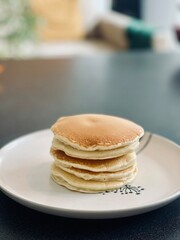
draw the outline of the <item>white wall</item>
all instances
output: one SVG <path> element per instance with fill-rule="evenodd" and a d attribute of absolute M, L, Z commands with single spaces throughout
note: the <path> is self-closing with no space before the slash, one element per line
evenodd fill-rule
<path fill-rule="evenodd" d="M 142 0 L 142 11 L 143 19 L 154 26 L 159 27 L 164 29 L 168 29 L 174 25 L 176 19 L 177 13 L 177 0 Z"/>
<path fill-rule="evenodd" d="M 94 25 L 96 24 L 98 20 L 100 15 L 107 11 L 111 8 L 112 2 L 111 0 L 78 0 L 80 1 L 80 5 L 82 12 L 84 24 L 86 30 L 89 31 L 92 29 L 93 29 Z"/>

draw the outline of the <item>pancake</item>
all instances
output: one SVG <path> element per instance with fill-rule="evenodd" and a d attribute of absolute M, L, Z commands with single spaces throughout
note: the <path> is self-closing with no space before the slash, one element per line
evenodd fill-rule
<path fill-rule="evenodd" d="M 105 181 L 117 180 L 121 181 L 121 179 L 129 177 L 131 177 L 131 176 L 137 167 L 136 168 L 136 163 L 135 161 L 134 165 L 126 169 L 114 172 L 94 172 L 71 167 L 71 168 L 64 167 L 63 165 L 59 165 L 57 168 L 56 164 L 54 164 L 52 166 L 52 172 L 55 173 L 56 176 L 59 176 L 58 173 L 61 168 L 64 171 L 74 175 L 85 180 Z"/>
<path fill-rule="evenodd" d="M 61 169 L 59 169 L 57 177 L 56 172 L 52 171 L 51 174 L 52 179 L 58 184 L 64 186 L 69 189 L 72 190 L 81 192 L 92 193 L 104 192 L 104 191 L 117 189 L 123 186 L 124 185 L 128 184 L 133 181 L 136 175 L 137 171 L 135 170 L 130 177 L 126 177 L 120 180 L 116 181 L 110 181 L 106 182 L 89 180 L 89 181 L 84 180 L 64 171 Z"/>
<path fill-rule="evenodd" d="M 99 150 L 101 151 L 114 149 L 119 148 L 123 146 L 129 145 L 136 141 L 137 142 L 144 133 L 144 131 L 142 127 L 131 121 L 118 117 L 105 115 L 95 114 L 83 114 L 79 115 L 64 117 L 60 118 L 51 128 L 51 129 L 54 134 L 55 138 L 59 140 L 60 142 L 65 144 L 73 148 L 83 151 L 89 151 L 87 152 Z"/>
<path fill-rule="evenodd" d="M 144 132 L 143 128 L 134 122 L 119 117 L 96 114 L 84 114 L 80 115 L 70 116 L 60 118 L 51 128 L 54 135 L 50 152 L 54 159 L 51 169 L 51 177 L 56 183 L 74 191 L 89 193 L 96 193 L 110 190 L 114 190 L 132 182 L 137 174 L 136 151 L 139 145 L 139 139 L 143 136 Z"/>
<path fill-rule="evenodd" d="M 54 159 L 54 162 L 56 166 L 73 167 L 75 168 L 87 170 L 95 172 L 112 172 L 119 171 L 132 166 L 134 163 L 136 159 L 136 155 L 134 152 L 115 158 L 101 160 L 91 161 L 93 160 L 80 159 L 68 156 L 62 151 L 51 148 L 51 153 Z"/>
<path fill-rule="evenodd" d="M 81 150 L 76 149 L 72 147 L 61 142 L 55 138 L 54 138 L 52 143 L 52 147 L 57 150 L 61 150 L 61 151 L 65 152 L 66 155 L 82 159 L 98 160 L 103 159 L 101 160 L 118 157 L 134 151 L 138 149 L 139 143 L 140 142 L 136 141 L 128 145 L 114 149 L 106 150 L 87 151 Z"/>

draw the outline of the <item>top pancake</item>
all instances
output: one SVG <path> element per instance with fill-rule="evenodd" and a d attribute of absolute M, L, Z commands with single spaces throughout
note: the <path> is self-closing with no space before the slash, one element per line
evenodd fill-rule
<path fill-rule="evenodd" d="M 138 140 L 143 136 L 144 132 L 143 128 L 135 123 L 126 119 L 121 118 L 113 116 L 104 115 L 96 114 L 83 114 L 81 115 L 77 115 L 60 118 L 51 128 L 52 131 L 57 139 L 62 142 L 74 148 L 87 151 L 104 150 L 114 149 L 123 146 L 128 145 Z"/>

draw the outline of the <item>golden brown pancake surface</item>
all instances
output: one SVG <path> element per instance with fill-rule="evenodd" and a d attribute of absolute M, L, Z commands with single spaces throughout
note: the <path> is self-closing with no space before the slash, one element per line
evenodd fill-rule
<path fill-rule="evenodd" d="M 96 114 L 83 114 L 79 115 L 64 117 L 60 118 L 51 128 L 52 131 L 57 139 L 66 144 L 78 149 L 91 151 L 98 150 L 112 149 L 129 144 L 137 140 L 142 136 L 144 132 L 142 127 L 133 122 L 123 118 L 112 116 Z"/>

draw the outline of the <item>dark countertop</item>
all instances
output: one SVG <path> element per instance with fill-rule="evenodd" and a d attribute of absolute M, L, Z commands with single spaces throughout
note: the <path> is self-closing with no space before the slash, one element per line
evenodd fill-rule
<path fill-rule="evenodd" d="M 135 53 L 99 55 L 90 57 L 55 60 L 18 60 L 0 61 L 5 67 L 4 73 L 0 75 L 0 147 L 15 138 L 30 132 L 50 127 L 55 120 L 61 116 L 82 113 L 101 113 L 122 116 L 130 119 L 142 125 L 148 131 L 162 135 L 180 144 L 180 54 L 158 54 L 145 52 Z M 44 214 L 24 207 L 10 199 L 0 192 L 0 239 L 28 239 L 146 239 L 171 240 L 180 239 L 180 198 L 165 207 L 159 209 L 152 212 L 128 218 L 105 220 L 81 220 L 58 217 Z"/>

